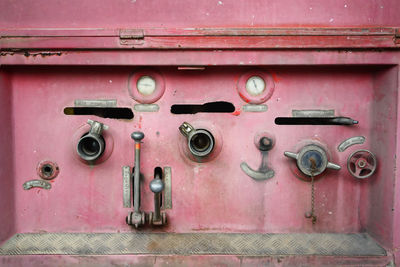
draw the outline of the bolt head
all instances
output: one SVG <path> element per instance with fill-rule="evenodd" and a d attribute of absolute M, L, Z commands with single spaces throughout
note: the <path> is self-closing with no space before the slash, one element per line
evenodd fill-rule
<path fill-rule="evenodd" d="M 131 138 L 136 141 L 138 142 L 142 140 L 144 137 L 144 133 L 139 131 L 138 132 L 134 132 L 131 134 Z"/>
<path fill-rule="evenodd" d="M 364 168 L 367 164 L 366 161 L 365 161 L 362 159 L 358 161 L 358 165 L 360 168 Z"/>

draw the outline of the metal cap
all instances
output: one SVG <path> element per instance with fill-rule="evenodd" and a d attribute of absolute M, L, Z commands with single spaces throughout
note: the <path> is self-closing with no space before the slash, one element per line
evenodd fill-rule
<path fill-rule="evenodd" d="M 142 132 L 141 132 L 137 131 L 139 132 L 134 132 L 131 134 L 131 138 L 137 142 L 141 141 L 144 137 L 144 133 Z"/>

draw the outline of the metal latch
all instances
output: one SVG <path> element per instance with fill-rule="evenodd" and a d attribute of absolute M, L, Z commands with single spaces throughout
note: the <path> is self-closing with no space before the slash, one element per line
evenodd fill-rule
<path fill-rule="evenodd" d="M 144 33 L 143 29 L 120 29 L 119 33 L 120 43 L 122 45 L 142 45 L 144 42 Z"/>

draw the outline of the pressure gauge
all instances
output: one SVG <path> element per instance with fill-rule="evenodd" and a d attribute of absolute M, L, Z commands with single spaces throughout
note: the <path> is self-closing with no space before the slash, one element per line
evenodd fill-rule
<path fill-rule="evenodd" d="M 274 91 L 275 86 L 274 81 L 272 75 L 265 71 L 261 70 L 250 70 L 239 77 L 237 84 L 237 89 L 238 93 L 242 100 L 249 104 L 261 104 L 267 101 L 272 95 Z"/>
<path fill-rule="evenodd" d="M 266 85 L 264 79 L 259 76 L 251 76 L 246 82 L 246 91 L 252 96 L 257 96 L 263 93 L 265 89 Z"/>
<path fill-rule="evenodd" d="M 141 95 L 147 96 L 153 94 L 156 89 L 156 82 L 152 77 L 148 76 L 141 76 L 137 81 L 137 89 Z"/>

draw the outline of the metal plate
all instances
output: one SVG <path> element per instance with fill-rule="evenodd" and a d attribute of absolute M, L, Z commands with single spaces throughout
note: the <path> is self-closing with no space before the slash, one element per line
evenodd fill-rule
<path fill-rule="evenodd" d="M 335 117 L 335 110 L 292 110 L 292 116 L 295 117 Z"/>
<path fill-rule="evenodd" d="M 74 102 L 75 107 L 116 107 L 117 105 L 117 101 L 116 99 L 98 100 L 90 100 L 80 99 L 76 99 Z"/>
<path fill-rule="evenodd" d="M 246 104 L 248 105 L 243 105 L 242 110 L 245 112 L 266 112 L 268 110 L 268 106 L 266 105 L 262 105 Z"/>
<path fill-rule="evenodd" d="M 158 112 L 159 110 L 159 106 L 156 104 L 138 104 L 134 105 L 134 111 L 145 112 Z"/>
<path fill-rule="evenodd" d="M 130 167 L 128 166 L 124 166 L 122 167 L 123 181 L 123 204 L 124 208 L 130 208 L 131 206 L 132 199 L 131 198 L 131 178 Z"/>
<path fill-rule="evenodd" d="M 164 167 L 164 176 L 163 178 L 165 187 L 163 195 L 164 196 L 163 207 L 165 209 L 172 209 L 172 188 L 171 183 L 172 183 L 171 179 L 172 175 L 171 171 L 171 167 Z"/>
<path fill-rule="evenodd" d="M 366 234 L 320 234 L 316 233 L 306 234 L 236 234 L 214 233 L 190 233 L 186 234 L 166 233 L 151 234 L 147 233 L 49 233 L 33 234 L 27 233 L 25 234 L 16 234 L 0 248 L 0 255 L 40 255 L 44 254 L 77 255 L 105 255 L 120 254 L 191 255 L 246 255 L 251 256 L 274 255 L 313 255 L 336 256 L 385 256 L 387 252 Z"/>
<path fill-rule="evenodd" d="M 338 149 L 339 152 L 343 152 L 349 147 L 356 144 L 363 144 L 365 141 L 365 137 L 363 136 L 354 136 L 356 137 L 352 137 L 345 140 L 339 145 L 337 149 Z"/>
<path fill-rule="evenodd" d="M 48 190 L 51 189 L 51 184 L 49 182 L 42 180 L 32 180 L 25 182 L 23 185 L 24 190 L 28 190 L 36 187 Z"/>

